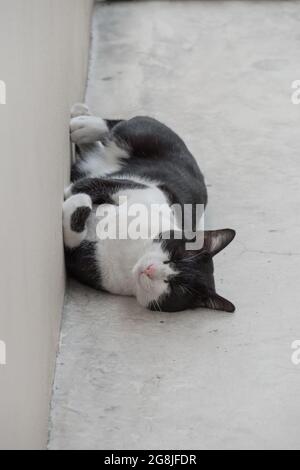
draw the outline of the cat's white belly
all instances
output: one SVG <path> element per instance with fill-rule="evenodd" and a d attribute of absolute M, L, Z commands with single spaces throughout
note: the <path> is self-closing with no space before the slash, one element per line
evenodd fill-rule
<path fill-rule="evenodd" d="M 128 152 L 119 148 L 114 142 L 111 142 L 104 147 L 100 142 L 95 143 L 93 148 L 89 151 L 88 158 L 79 161 L 78 166 L 81 171 L 86 174 L 87 177 L 100 177 L 109 175 L 122 169 L 123 166 L 122 161 L 126 160 L 129 156 Z"/>
<path fill-rule="evenodd" d="M 141 257 L 148 250 L 151 240 L 107 240 L 98 241 L 97 250 L 97 256 L 99 264 L 101 268 L 101 283 L 103 288 L 109 292 L 116 294 L 123 295 L 134 296 L 136 293 L 136 288 L 133 275 L 133 270 L 136 264 Z"/>
<path fill-rule="evenodd" d="M 114 196 L 114 200 L 120 202 L 120 206 L 107 204 L 99 206 L 97 213 L 97 256 L 101 271 L 101 278 L 102 287 L 111 293 L 130 296 L 136 294 L 136 288 L 133 273 L 134 268 L 137 263 L 153 244 L 153 239 L 163 231 L 174 228 L 174 217 L 163 192 L 155 187 L 145 189 L 134 189 L 121 191 Z"/>

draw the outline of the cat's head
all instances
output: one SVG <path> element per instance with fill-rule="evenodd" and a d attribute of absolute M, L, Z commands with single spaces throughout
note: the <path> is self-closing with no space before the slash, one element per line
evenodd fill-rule
<path fill-rule="evenodd" d="M 234 312 L 235 308 L 232 303 L 217 294 L 215 289 L 213 257 L 227 246 L 235 238 L 235 231 L 230 229 L 207 231 L 202 234 L 203 243 L 199 249 L 187 249 L 187 242 L 186 238 L 177 239 L 174 235 L 165 240 L 162 235 L 154 241 L 152 246 L 138 262 L 135 267 L 133 272 L 136 285 L 136 296 L 139 303 L 152 310 L 172 312 L 201 307 L 229 312 Z"/>

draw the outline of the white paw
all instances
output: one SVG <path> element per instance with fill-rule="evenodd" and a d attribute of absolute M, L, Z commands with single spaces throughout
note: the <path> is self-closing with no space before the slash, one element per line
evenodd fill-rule
<path fill-rule="evenodd" d="M 104 120 L 100 118 L 93 116 L 79 116 L 71 119 L 70 125 L 71 141 L 78 145 L 94 143 L 100 140 L 102 136 L 108 132 L 108 128 Z"/>
<path fill-rule="evenodd" d="M 83 230 L 77 231 L 72 224 L 72 219 L 73 215 L 78 208 L 87 207 L 92 210 L 92 202 L 90 197 L 86 194 L 81 193 L 71 197 L 64 202 L 63 207 L 63 224 L 64 240 L 65 246 L 72 249 L 80 245 L 85 238 L 87 234 L 87 227 L 83 228 Z"/>
<path fill-rule="evenodd" d="M 88 207 L 92 210 L 92 202 L 91 198 L 87 194 L 81 193 L 69 197 L 63 204 L 63 209 L 64 217 L 71 217 L 74 212 L 80 207 Z"/>
<path fill-rule="evenodd" d="M 89 115 L 91 115 L 88 106 L 82 103 L 75 103 L 71 109 L 71 116 L 72 118 L 80 116 Z"/>

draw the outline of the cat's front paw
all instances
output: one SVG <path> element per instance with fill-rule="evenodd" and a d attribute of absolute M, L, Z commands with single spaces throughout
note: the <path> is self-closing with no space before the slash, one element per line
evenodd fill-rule
<path fill-rule="evenodd" d="M 80 115 L 82 116 L 75 117 L 71 119 L 70 126 L 71 139 L 74 144 L 80 145 L 93 143 L 99 141 L 103 135 L 107 134 L 108 128 L 104 120 L 100 118 L 93 116 L 88 116 Z"/>

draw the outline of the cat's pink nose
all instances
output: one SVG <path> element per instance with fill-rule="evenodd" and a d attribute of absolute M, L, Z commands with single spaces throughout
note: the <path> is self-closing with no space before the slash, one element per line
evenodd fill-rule
<path fill-rule="evenodd" d="M 153 277 L 155 273 L 155 268 L 154 264 L 152 264 L 148 266 L 143 272 L 146 276 L 147 275 L 150 279 L 153 278 Z"/>

